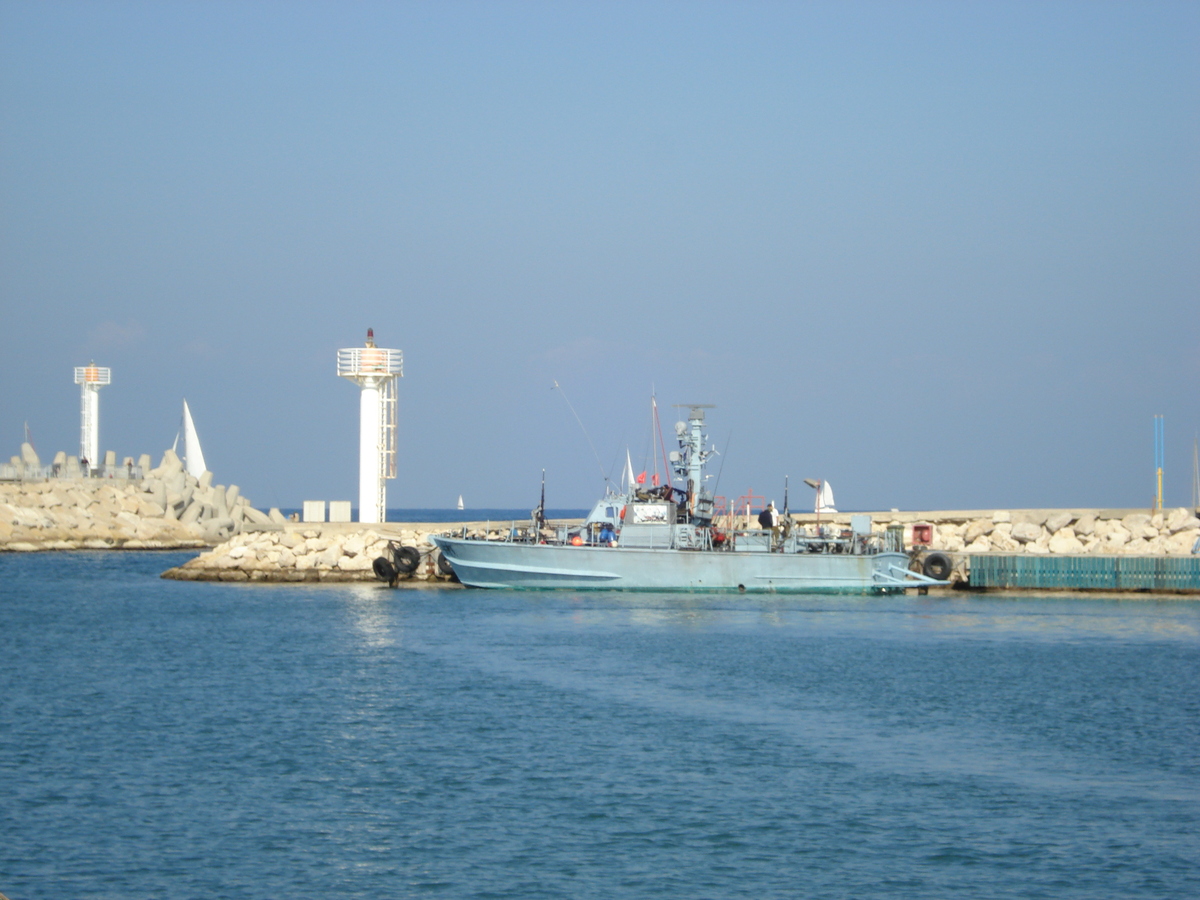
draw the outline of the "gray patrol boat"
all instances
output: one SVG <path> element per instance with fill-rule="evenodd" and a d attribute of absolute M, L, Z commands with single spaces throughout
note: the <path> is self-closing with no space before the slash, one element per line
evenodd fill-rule
<path fill-rule="evenodd" d="M 503 535 L 486 537 L 446 534 L 431 537 L 459 581 L 470 587 L 520 589 L 600 589 L 605 590 L 889 593 L 947 583 L 911 570 L 897 533 L 872 533 L 869 516 L 856 516 L 849 531 L 811 534 L 785 516 L 776 528 L 743 528 L 719 527 L 720 518 L 714 518 L 714 497 L 705 485 L 704 465 L 715 450 L 705 450 L 704 406 L 691 406 L 688 421 L 675 425 L 680 450 L 670 453 L 670 464 L 682 487 L 664 486 L 646 490 L 635 484 L 622 491 L 610 490 L 579 527 L 552 526 L 543 519 L 544 502 L 525 525 L 512 524 Z"/>

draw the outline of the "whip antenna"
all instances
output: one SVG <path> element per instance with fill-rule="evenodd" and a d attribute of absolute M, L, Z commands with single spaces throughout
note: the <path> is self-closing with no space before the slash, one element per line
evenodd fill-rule
<path fill-rule="evenodd" d="M 571 404 L 565 393 L 557 381 L 553 382 L 552 390 L 558 390 L 572 413 L 576 419 L 592 451 L 605 484 L 608 484 L 609 479 L 593 443 L 582 421 Z"/>
<path fill-rule="evenodd" d="M 721 454 L 721 462 L 713 488 L 712 492 L 715 498 L 720 481 L 724 463 L 730 440 L 732 436 L 732 430 L 727 437 L 725 449 Z"/>
<path fill-rule="evenodd" d="M 535 524 L 537 528 L 544 527 L 546 523 L 545 512 L 545 470 L 542 468 L 541 485 L 541 495 L 538 508 L 535 511 Z"/>

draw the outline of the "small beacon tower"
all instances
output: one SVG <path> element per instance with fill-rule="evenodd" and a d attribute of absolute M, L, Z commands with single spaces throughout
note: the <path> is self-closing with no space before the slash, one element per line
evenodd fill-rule
<path fill-rule="evenodd" d="M 99 457 L 99 413 L 98 394 L 101 387 L 109 385 L 111 381 L 111 373 L 109 367 L 98 367 L 92 362 L 87 367 L 74 367 L 74 381 L 81 386 L 81 434 L 80 455 L 81 459 L 86 458 L 92 467 L 98 467 L 101 461 Z"/>
<path fill-rule="evenodd" d="M 396 477 L 396 380 L 403 375 L 401 350 L 378 348 L 374 342 L 373 329 L 368 329 L 365 346 L 337 350 L 337 374 L 353 381 L 360 386 L 359 521 L 363 523 L 380 523 L 384 521 L 386 509 L 386 492 L 385 479 Z"/>

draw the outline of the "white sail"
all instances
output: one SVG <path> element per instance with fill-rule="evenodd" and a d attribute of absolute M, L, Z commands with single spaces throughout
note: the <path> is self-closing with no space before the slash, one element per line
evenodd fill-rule
<path fill-rule="evenodd" d="M 457 503 L 457 510 L 464 510 L 464 504 L 462 496 L 463 495 L 459 495 Z"/>
<path fill-rule="evenodd" d="M 622 490 L 627 493 L 633 490 L 635 482 L 635 476 L 632 467 L 630 455 L 627 448 L 627 457 L 626 464 L 622 476 Z"/>
<path fill-rule="evenodd" d="M 816 506 L 815 512 L 820 513 L 836 513 L 833 494 L 831 486 L 828 481 L 823 481 L 820 490 L 818 502 Z"/>
<path fill-rule="evenodd" d="M 207 469 L 201 448 L 200 443 L 186 399 L 183 402 L 184 454 L 184 460 L 186 471 L 198 479 Z"/>

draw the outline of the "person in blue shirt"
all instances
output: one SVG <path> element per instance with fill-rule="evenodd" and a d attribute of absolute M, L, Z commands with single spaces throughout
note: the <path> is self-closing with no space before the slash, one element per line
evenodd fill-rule
<path fill-rule="evenodd" d="M 617 536 L 610 523 L 605 522 L 599 534 L 599 542 L 603 545 L 615 546 Z"/>

